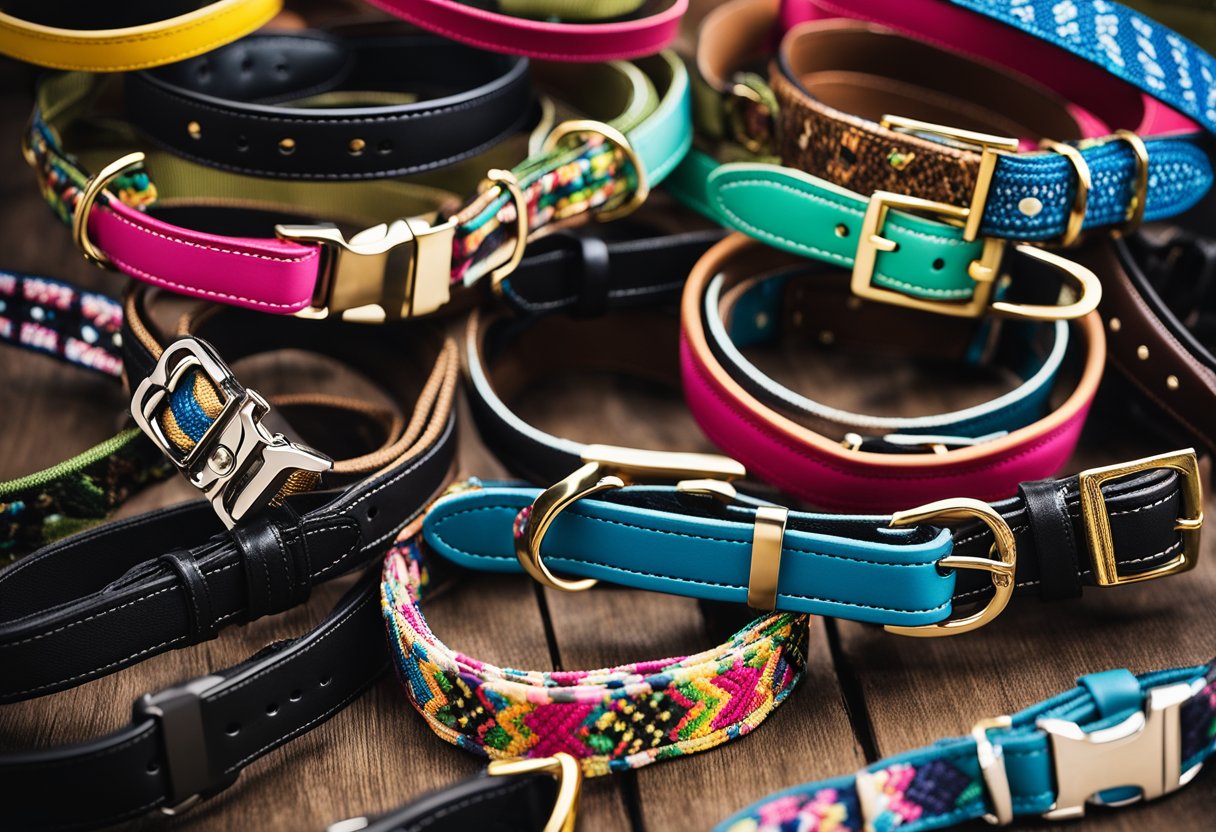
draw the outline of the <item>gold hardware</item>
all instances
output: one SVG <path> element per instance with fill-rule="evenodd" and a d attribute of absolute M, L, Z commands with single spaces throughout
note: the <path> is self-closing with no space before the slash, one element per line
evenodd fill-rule
<path fill-rule="evenodd" d="M 1122 327 L 1122 323 L 1120 319 L 1116 317 L 1111 317 L 1108 323 L 1110 331 L 1116 333 L 1120 331 Z"/>
<path fill-rule="evenodd" d="M 980 628 L 998 616 L 1006 606 L 1013 593 L 1016 562 L 1016 543 L 1013 533 L 1002 516 L 988 504 L 971 498 L 952 498 L 935 502 L 913 509 L 894 513 L 890 521 L 890 527 L 911 525 L 932 520 L 959 520 L 978 518 L 988 526 L 994 537 L 993 550 L 999 559 L 949 555 L 938 561 L 938 567 L 984 570 L 990 573 L 995 596 L 979 611 L 966 617 L 923 626 L 907 626 L 887 625 L 883 628 L 890 633 L 915 637 L 936 637 L 960 634 Z"/>
<path fill-rule="evenodd" d="M 1198 692 L 1202 685 L 1200 680 L 1196 683 L 1178 683 L 1151 688 L 1147 692 L 1144 708 L 1117 724 L 1087 732 L 1074 722 L 1056 718 L 1040 718 L 1035 725 L 1049 737 L 1056 785 L 1056 803 L 1042 816 L 1053 820 L 1082 818 L 1088 802 L 1103 804 L 1101 793 L 1121 787 L 1137 787 L 1140 795 L 1106 805 L 1119 805 L 1157 798 L 1177 790 L 1191 781 L 1203 764 L 1182 772 L 1182 736 L 1180 711 Z"/>
<path fill-rule="evenodd" d="M 1142 138 L 1134 132 L 1126 129 L 1119 129 L 1114 131 L 1110 140 L 1122 140 L 1130 146 L 1136 158 L 1137 167 L 1136 171 L 1135 190 L 1123 224 L 1118 230 L 1120 234 L 1130 234 L 1139 228 L 1143 220 L 1147 199 L 1147 191 L 1149 172 L 1149 156 L 1147 148 Z"/>
<path fill-rule="evenodd" d="M 512 776 L 542 773 L 551 775 L 557 780 L 558 790 L 553 809 L 541 832 L 575 832 L 578 811 L 582 773 L 576 758 L 564 752 L 557 752 L 551 757 L 535 759 L 492 760 L 487 767 L 487 776 Z"/>
<path fill-rule="evenodd" d="M 141 151 L 126 155 L 105 166 L 85 184 L 75 209 L 72 226 L 72 237 L 75 244 L 81 251 L 86 260 L 102 268 L 116 268 L 106 254 L 94 246 L 88 234 L 88 221 L 96 200 L 105 190 L 111 181 L 130 169 L 143 163 L 146 157 Z"/>
<path fill-rule="evenodd" d="M 366 143 L 364 139 L 360 138 L 353 138 L 348 144 L 348 153 L 353 156 L 358 156 L 362 154 L 366 147 Z"/>
<path fill-rule="evenodd" d="M 851 291 L 859 297 L 899 306 L 956 317 L 977 317 L 986 312 L 1006 317 L 1037 320 L 1068 320 L 1081 317 L 1096 309 L 1101 297 L 1101 284 L 1092 271 L 1081 264 L 1029 244 L 1015 244 L 1014 252 L 1051 266 L 1064 274 L 1077 289 L 1078 297 L 1073 303 L 1054 306 L 1010 303 L 1004 300 L 989 303 L 1006 246 L 1005 240 L 985 237 L 980 258 L 969 265 L 968 274 L 977 283 L 971 296 L 966 302 L 950 302 L 912 297 L 903 293 L 880 287 L 873 282 L 879 252 L 894 252 L 899 244 L 881 235 L 890 208 L 935 215 L 954 225 L 966 218 L 968 209 L 920 198 L 880 191 L 872 194 L 861 227 L 851 280 Z"/>
<path fill-rule="evenodd" d="M 296 143 L 294 139 L 289 137 L 285 137 L 279 141 L 278 146 L 279 150 L 282 155 L 291 155 L 296 150 Z"/>
<path fill-rule="evenodd" d="M 964 239 L 971 242 L 977 238 L 997 162 L 1002 152 L 1017 152 L 1019 145 L 1018 139 L 970 131 L 893 115 L 884 115 L 880 123 L 884 128 L 898 132 L 913 133 L 925 133 L 947 139 L 947 144 L 967 150 L 979 150 L 981 155 L 975 186 L 968 206 L 960 210 L 959 218 L 963 220 Z"/>
<path fill-rule="evenodd" d="M 1136 354 L 1139 360 L 1146 360 L 1149 358 L 1150 354 L 1149 348 L 1145 345 L 1142 344 L 1137 347 Z"/>
<path fill-rule="evenodd" d="M 1007 775 L 1003 753 L 1000 746 L 994 746 L 989 739 L 987 732 L 992 729 L 1011 729 L 1013 720 L 1008 716 L 999 716 L 978 721 L 972 728 L 971 734 L 976 744 L 977 757 L 988 795 L 994 811 L 983 815 L 984 820 L 990 824 L 1003 826 L 1012 823 L 1014 816 L 1011 791 Z"/>
<path fill-rule="evenodd" d="M 515 536 L 515 554 L 526 573 L 543 585 L 565 591 L 583 591 L 595 585 L 595 579 L 565 580 L 550 572 L 541 557 L 541 544 L 551 524 L 564 509 L 581 499 L 592 494 L 638 482 L 680 480 L 676 487 L 687 493 L 710 493 L 721 498 L 734 496 L 729 482 L 747 475 L 741 463 L 720 455 L 650 451 L 604 445 L 587 445 L 582 454 L 583 466 L 539 495 L 527 511 L 526 518 Z M 707 488 L 706 479 L 715 481 L 714 489 Z"/>
<path fill-rule="evenodd" d="M 1150 457 L 1124 464 L 1111 465 L 1087 470 L 1078 475 L 1080 490 L 1082 519 L 1093 561 L 1096 580 L 1100 585 L 1109 586 L 1146 581 L 1187 571 L 1196 565 L 1200 551 L 1200 534 L 1203 523 L 1203 496 L 1196 455 L 1193 448 Z M 1175 470 L 1180 474 L 1183 509 L 1187 516 L 1178 519 L 1174 529 L 1182 533 L 1182 552 L 1174 560 L 1145 572 L 1125 576 L 1120 574 L 1116 560 L 1110 522 L 1101 488 L 1103 482 L 1132 475 L 1144 471 L 1164 468 Z"/>
<path fill-rule="evenodd" d="M 631 196 L 620 204 L 610 207 L 601 207 L 595 214 L 597 220 L 606 222 L 621 218 L 633 212 L 644 203 L 649 193 L 649 185 L 646 172 L 638 155 L 627 137 L 620 131 L 602 122 L 591 120 L 572 120 L 559 123 L 547 136 L 542 147 L 543 152 L 554 151 L 565 137 L 589 133 L 599 135 L 619 149 L 635 172 L 636 185 Z"/>
<path fill-rule="evenodd" d="M 1080 151 L 1071 145 L 1046 139 L 1040 142 L 1040 148 L 1063 155 L 1071 164 L 1077 176 L 1077 188 L 1064 233 L 1058 244 L 1065 247 L 1073 245 L 1080 237 L 1087 209 L 1088 197 L 1092 184 L 1092 178 L 1088 165 Z"/>
<path fill-rule="evenodd" d="M 1174 391 L 1178 390 L 1180 386 L 1180 381 L 1176 375 L 1171 374 L 1166 376 L 1166 383 L 1167 389 Z"/>
<path fill-rule="evenodd" d="M 511 171 L 502 169 L 491 169 L 487 174 L 487 180 L 500 188 L 508 192 L 514 204 L 517 215 L 513 250 L 508 261 L 494 269 L 489 275 L 492 290 L 500 293 L 502 281 L 516 269 L 523 258 L 527 243 L 529 231 L 529 219 L 527 202 L 516 177 Z"/>
<path fill-rule="evenodd" d="M 766 611 L 776 610 L 776 604 L 784 534 L 788 517 L 788 509 L 777 506 L 762 505 L 755 508 L 755 523 L 753 531 L 747 601 L 749 608 Z"/>
<path fill-rule="evenodd" d="M 279 238 L 296 242 L 320 244 L 322 251 L 322 263 L 310 308 L 297 313 L 300 317 L 325 318 L 334 315 L 344 320 L 375 323 L 422 315 L 435 311 L 447 303 L 450 297 L 452 242 L 457 228 L 453 219 L 433 226 L 423 218 L 397 219 L 366 229 L 348 238 L 333 224 L 305 225 L 276 225 L 275 230 Z"/>
<path fill-rule="evenodd" d="M 187 125 L 187 131 L 189 136 L 193 139 L 197 140 L 201 138 L 201 125 L 196 121 L 190 121 Z"/>

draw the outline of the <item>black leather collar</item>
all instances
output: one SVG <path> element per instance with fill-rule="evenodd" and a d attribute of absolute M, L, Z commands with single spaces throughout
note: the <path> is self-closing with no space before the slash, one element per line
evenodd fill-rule
<path fill-rule="evenodd" d="M 426 34 L 394 34 L 348 38 L 323 32 L 254 35 L 195 58 L 127 77 L 127 117 L 147 135 L 176 154 L 205 164 L 243 173 L 280 178 L 352 180 L 412 175 L 447 166 L 485 151 L 522 128 L 532 112 L 527 60 L 477 50 Z M 316 106 L 285 103 L 313 99 Z"/>
<path fill-rule="evenodd" d="M 375 328 L 296 321 L 239 311 L 213 314 L 198 329 L 228 356 L 239 356 L 293 343 L 355 365 L 414 413 L 413 428 L 405 428 L 401 452 L 369 474 L 331 475 L 337 489 L 297 494 L 224 532 L 209 503 L 198 501 L 109 524 L 42 549 L 0 574 L 0 702 L 11 702 L 61 690 L 124 668 L 152 655 L 212 638 L 220 628 L 283 610 L 306 599 L 312 586 L 375 561 L 405 524 L 415 519 L 448 479 L 455 449 L 456 350 L 452 344 L 417 330 L 377 337 Z M 242 664 L 149 696 L 136 704 L 133 724 L 105 738 L 84 744 L 0 756 L 0 796 L 6 825 L 24 829 L 69 829 L 102 826 L 158 809 L 180 809 L 229 785 L 245 765 L 329 718 L 356 697 L 385 669 L 387 660 L 374 566 L 317 629 L 297 640 L 272 645 Z M 128 376 L 136 384 L 152 363 L 146 344 L 132 328 L 144 318 L 140 296 L 128 304 L 125 341 Z M 72 799 L 63 799 L 64 784 L 72 784 Z"/>

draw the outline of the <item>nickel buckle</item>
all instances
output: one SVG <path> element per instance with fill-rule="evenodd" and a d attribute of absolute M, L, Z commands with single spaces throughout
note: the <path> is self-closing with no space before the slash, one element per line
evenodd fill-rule
<path fill-rule="evenodd" d="M 1056 803 L 1043 817 L 1051 819 L 1070 819 L 1084 817 L 1086 803 L 1116 806 L 1159 797 L 1183 787 L 1197 774 L 1201 766 L 1182 772 L 1180 716 L 1181 707 L 1196 691 L 1190 682 L 1154 687 L 1147 691 L 1145 707 L 1118 724 L 1086 733 L 1074 721 L 1046 718 L 1038 720 L 1036 726 L 1047 734 L 1050 741 L 1056 780 Z M 1137 787 L 1141 794 L 1129 799 L 1102 799 L 1102 793 L 1125 787 Z"/>
<path fill-rule="evenodd" d="M 267 402 L 255 391 L 244 388 L 210 345 L 201 340 L 187 336 L 166 347 L 152 373 L 138 385 L 131 403 L 131 413 L 138 425 L 198 490 L 202 491 L 228 529 L 269 503 L 292 473 L 299 471 L 321 473 L 333 467 L 331 459 L 309 448 L 292 442 L 280 433 L 272 434 L 262 422 L 271 411 Z M 171 395 L 192 368 L 205 373 L 223 398 L 222 411 L 189 451 L 182 452 L 166 435 L 158 419 Z"/>
<path fill-rule="evenodd" d="M 1082 520 L 1093 561 L 1096 580 L 1100 585 L 1109 586 L 1145 581 L 1180 573 L 1194 568 L 1199 558 L 1201 529 L 1203 525 L 1203 496 L 1196 455 L 1193 448 L 1149 457 L 1132 462 L 1090 469 L 1079 473 Z M 1101 487 L 1104 482 L 1149 470 L 1162 468 L 1174 469 L 1180 473 L 1184 512 L 1188 515 L 1178 519 L 1174 528 L 1182 534 L 1182 551 L 1174 560 L 1150 570 L 1132 575 L 1121 575 L 1116 561 L 1110 521 Z"/>

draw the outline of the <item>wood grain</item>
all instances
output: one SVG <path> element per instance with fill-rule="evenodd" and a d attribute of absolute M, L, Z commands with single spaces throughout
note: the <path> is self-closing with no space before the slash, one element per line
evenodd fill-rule
<path fill-rule="evenodd" d="M 1210 536 L 1195 574 L 1150 585 L 1092 592 L 1079 604 L 1016 603 L 994 624 L 972 637 L 929 641 L 903 639 L 855 624 L 839 623 L 835 654 L 824 622 L 815 622 L 809 644 L 807 677 L 787 701 L 755 734 L 712 752 L 589 783 L 584 799 L 583 830 L 702 829 L 772 790 L 856 769 L 865 762 L 862 739 L 886 755 L 965 731 L 979 717 L 1015 710 L 1071 685 L 1076 675 L 1119 665 L 1137 670 L 1207 660 L 1214 651 L 1216 553 Z M 325 725 L 250 766 L 234 786 L 178 820 L 132 823 L 132 828 L 315 830 L 347 816 L 380 811 L 479 770 L 481 761 L 433 737 L 391 677 Z M 426 606 L 436 634 L 462 651 L 498 663 L 530 668 L 587 668 L 696 650 L 716 639 L 694 602 L 609 588 L 575 596 L 545 591 L 543 610 L 533 585 L 521 578 L 474 577 Z M 271 641 L 301 633 L 321 619 L 344 587 L 341 582 L 318 589 L 306 605 L 66 692 L 0 709 L 0 751 L 44 747 L 102 734 L 126 722 L 131 702 L 143 693 L 239 661 Z M 6 403 L 0 410 L 0 479 L 47 465 L 112 434 L 126 405 L 116 387 L 34 356 L 5 349 Z M 70 244 L 68 233 L 46 210 L 17 150 L 17 138 L 28 111 L 25 70 L 0 62 L 0 266 L 68 279 L 116 294 L 123 281 L 85 265 Z M 551 385 L 520 405 L 526 419 L 573 438 L 655 448 L 711 450 L 681 407 L 651 392 L 591 380 Z M 926 385 L 914 377 L 860 384 L 848 383 L 850 375 L 789 353 L 773 371 L 796 388 L 816 391 L 838 405 L 883 408 L 896 396 L 911 408 L 935 406 L 953 397 L 948 385 Z M 1208 827 L 1216 779 L 1209 774 L 1178 795 L 1144 810 L 1097 814 L 1093 828 L 1128 830 L 1154 824 L 1181 829 Z M 257 380 L 269 387 L 288 369 L 302 383 L 334 391 L 350 383 L 323 368 L 282 359 L 257 366 Z M 1139 452 L 1111 442 L 1111 437 L 1134 432 L 1117 423 L 1088 432 L 1076 466 Z M 463 411 L 460 455 L 464 472 L 490 478 L 501 474 Z M 174 480 L 140 495 L 122 510 L 129 514 L 195 497 L 186 483 Z M 557 636 L 551 653 L 543 631 L 546 613 Z"/>

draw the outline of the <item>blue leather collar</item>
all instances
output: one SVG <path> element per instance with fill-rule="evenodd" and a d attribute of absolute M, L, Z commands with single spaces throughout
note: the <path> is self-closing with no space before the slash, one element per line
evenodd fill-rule
<path fill-rule="evenodd" d="M 942 623 L 956 614 L 955 606 L 985 601 L 994 594 L 986 571 L 940 569 L 939 562 L 948 555 L 988 558 L 994 539 L 986 525 L 964 524 L 951 531 L 925 524 L 890 529 L 888 517 L 789 513 L 780 562 L 776 609 L 812 613 L 889 625 L 916 626 Z M 556 517 L 545 538 L 542 556 L 553 571 L 573 577 L 598 579 L 625 586 L 710 600 L 745 603 L 748 597 L 749 573 L 758 501 L 740 497 L 733 505 L 664 486 L 637 486 L 611 491 L 573 503 Z M 513 532 L 518 514 L 537 498 L 541 489 L 504 484 L 480 484 L 437 501 L 424 520 L 424 541 L 433 551 L 461 566 L 481 571 L 520 572 Z M 1177 472 L 1156 469 L 1107 484 L 1105 492 L 1117 560 L 1128 573 L 1148 570 L 1177 558 L 1183 540 L 1173 526 L 1185 514 Z M 1073 536 L 1053 542 L 1050 553 L 1037 549 L 1035 528 L 1056 520 L 1031 511 L 1020 496 L 994 504 L 1017 540 L 1015 579 L 1017 590 L 1030 593 L 1048 580 L 1038 561 L 1044 557 L 1073 564 L 1075 578 L 1091 585 L 1096 582 L 1085 541 L 1088 534 L 1080 518 L 1077 477 L 1056 481 L 1062 522 L 1071 524 Z"/>
<path fill-rule="evenodd" d="M 949 827 L 984 817 L 1005 822 L 1020 816 L 1081 817 L 1086 799 L 1115 806 L 1144 794 L 1148 800 L 1184 786 L 1216 748 L 1216 662 L 1210 665 L 1161 671 L 1136 677 L 1124 669 L 1080 677 L 1079 686 L 1010 717 L 978 723 L 971 736 L 945 739 L 931 746 L 882 760 L 855 774 L 798 786 L 766 797 L 719 824 L 715 832 L 773 832 L 813 828 L 821 818 L 833 817 L 837 832 L 859 832 L 863 829 L 911 832 Z M 980 746 L 992 748 L 996 762 L 981 769 Z"/>

